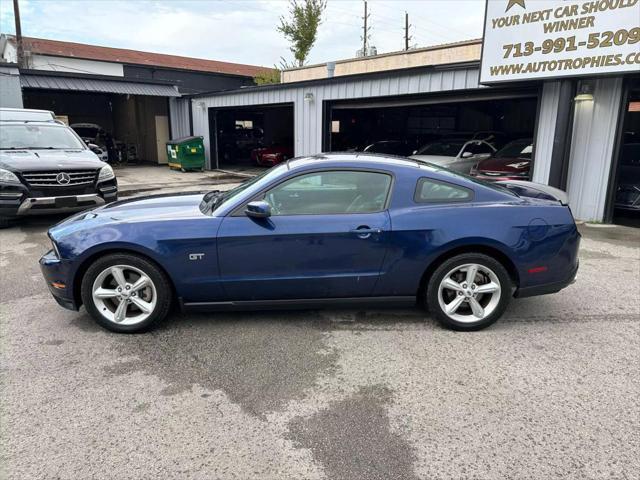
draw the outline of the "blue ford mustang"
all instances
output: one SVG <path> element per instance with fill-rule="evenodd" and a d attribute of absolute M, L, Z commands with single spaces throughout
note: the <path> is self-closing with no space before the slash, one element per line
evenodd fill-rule
<path fill-rule="evenodd" d="M 552 196 L 520 185 L 513 191 L 414 160 L 365 154 L 328 154 L 292 160 L 275 167 L 229 191 L 150 197 L 117 202 L 69 218 L 48 231 L 54 247 L 39 262 L 54 299 L 62 306 L 76 311 L 82 304 L 99 324 L 118 333 L 143 331 L 166 316 L 173 303 L 184 309 L 255 309 L 365 304 L 400 305 L 423 303 L 443 325 L 460 330 L 476 330 L 490 325 L 503 314 L 511 298 L 554 293 L 571 283 L 577 274 L 580 237 L 568 206 Z"/>

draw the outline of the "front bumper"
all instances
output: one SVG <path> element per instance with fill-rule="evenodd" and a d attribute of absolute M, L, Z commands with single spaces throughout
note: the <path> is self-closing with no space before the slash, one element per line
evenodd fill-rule
<path fill-rule="evenodd" d="M 97 185 L 93 193 L 87 193 L 71 195 L 66 194 L 62 191 L 53 195 L 33 195 L 25 185 L 0 185 L 0 218 L 12 218 L 25 216 L 67 213 L 75 212 L 99 206 L 117 200 L 118 189 L 115 181 Z"/>
<path fill-rule="evenodd" d="M 51 250 L 42 256 L 39 262 L 41 270 L 50 291 L 57 303 L 61 306 L 67 309 L 77 311 L 79 307 L 74 298 L 73 285 L 72 279 L 69 274 L 70 266 L 67 262 L 59 258 L 54 250 Z"/>

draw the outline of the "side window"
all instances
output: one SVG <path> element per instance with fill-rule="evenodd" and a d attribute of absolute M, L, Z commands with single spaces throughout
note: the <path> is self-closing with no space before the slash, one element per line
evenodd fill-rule
<path fill-rule="evenodd" d="M 487 144 L 483 142 L 480 142 L 476 144 L 471 144 L 466 146 L 465 150 L 475 155 L 478 154 L 489 154 L 494 152 L 494 150 Z"/>
<path fill-rule="evenodd" d="M 468 188 L 449 183 L 426 178 L 421 178 L 418 182 L 414 198 L 417 203 L 437 203 L 460 202 L 470 201 L 473 197 L 473 191 Z"/>
<path fill-rule="evenodd" d="M 370 213 L 382 211 L 385 207 L 391 184 L 392 179 L 390 175 L 382 173 L 358 171 L 324 171 L 299 176 L 281 184 L 266 193 L 264 199 L 272 207 L 272 215 L 280 216 L 285 215 L 343 214 L 354 213 Z"/>

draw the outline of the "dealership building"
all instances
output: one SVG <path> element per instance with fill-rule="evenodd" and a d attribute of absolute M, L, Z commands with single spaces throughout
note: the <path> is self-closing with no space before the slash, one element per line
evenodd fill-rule
<path fill-rule="evenodd" d="M 640 30 L 640 4 L 635 0 L 623 2 L 594 2 L 608 8 L 583 9 L 582 1 L 571 11 L 558 11 L 568 3 L 558 0 L 535 2 L 536 11 L 523 9 L 520 1 L 488 0 L 484 42 L 478 40 L 313 65 L 285 71 L 281 84 L 251 87 L 192 95 L 192 132 L 205 138 L 209 168 L 227 168 L 234 163 L 222 155 L 225 129 L 236 121 L 254 121 L 267 131 L 274 130 L 273 138 L 290 139 L 295 156 L 360 148 L 367 143 L 400 138 L 434 139 L 436 135 L 470 135 L 474 132 L 499 132 L 510 138 L 532 138 L 534 146 L 532 180 L 567 190 L 574 215 L 581 220 L 637 224 L 640 207 L 640 46 L 637 40 Z M 534 73 L 494 79 L 490 77 L 489 51 L 499 51 L 500 59 L 510 38 L 523 38 L 529 41 L 509 48 L 532 51 L 526 66 Z M 589 48 L 588 57 L 593 59 L 591 68 L 584 68 L 579 46 L 584 38 L 594 43 L 604 29 L 600 47 Z M 504 33 L 492 28 L 493 19 L 507 15 L 521 21 L 510 30 L 502 22 Z M 545 16 L 548 24 L 561 22 L 557 28 L 578 28 L 545 35 L 543 28 Z M 574 37 L 560 49 L 557 41 L 550 49 L 545 37 Z M 617 35 L 616 45 L 606 43 L 609 29 Z M 563 55 L 576 57 L 567 68 Z M 622 57 L 625 65 L 610 65 Z M 548 62 L 545 72 L 539 65 Z"/>
<path fill-rule="evenodd" d="M 265 68 L 255 66 L 131 50 L 36 38 L 23 37 L 23 62 L 19 69 L 16 36 L 4 34 L 0 36 L 0 106 L 51 110 L 63 121 L 72 125 L 85 137 L 99 131 L 109 135 L 125 148 L 128 156 L 133 161 L 167 164 L 166 143 L 169 139 L 187 135 L 190 130 L 190 103 L 184 96 L 205 91 L 228 89 L 254 84 L 253 77 Z"/>
<path fill-rule="evenodd" d="M 479 134 L 497 135 L 509 140 L 531 139 L 533 146 L 531 180 L 566 189 L 574 216 L 581 220 L 640 225 L 640 0 L 608 0 L 568 2 L 564 0 L 488 0 L 483 39 L 317 64 L 283 71 L 281 83 L 255 86 L 252 79 L 259 67 L 110 49 L 65 45 L 53 50 L 41 46 L 33 68 L 24 70 L 3 64 L 1 103 L 16 96 L 8 90 L 8 79 L 18 76 L 25 107 L 52 108 L 64 104 L 80 109 L 87 103 L 70 97 L 82 93 L 85 100 L 102 94 L 97 118 L 118 128 L 118 115 L 132 98 L 139 96 L 136 132 L 141 137 L 153 131 L 147 150 L 161 162 L 164 138 L 194 134 L 204 138 L 208 169 L 231 168 L 249 160 L 229 154 L 229 143 L 252 145 L 254 132 L 262 144 L 279 146 L 297 156 L 335 151 L 360 150 L 373 142 L 403 139 L 418 148 L 425 143 L 446 137 L 471 138 Z M 83 56 L 82 73 L 78 66 L 73 56 Z"/>

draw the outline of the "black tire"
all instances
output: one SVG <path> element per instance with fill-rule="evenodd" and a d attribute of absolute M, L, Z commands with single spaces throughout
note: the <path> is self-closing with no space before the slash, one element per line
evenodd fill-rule
<path fill-rule="evenodd" d="M 152 326 L 166 317 L 170 310 L 173 298 L 173 291 L 169 280 L 162 270 L 153 262 L 143 257 L 127 253 L 117 253 L 98 258 L 87 270 L 82 279 L 81 288 L 81 295 L 83 303 L 87 311 L 98 324 L 111 331 L 119 333 L 137 333 L 149 330 Z M 92 292 L 94 281 L 107 268 L 116 265 L 126 265 L 134 267 L 145 273 L 152 281 L 155 287 L 157 298 L 155 307 L 151 313 L 144 321 L 131 325 L 122 325 L 108 319 L 101 314 L 94 302 Z"/>
<path fill-rule="evenodd" d="M 426 294 L 427 306 L 429 310 L 440 324 L 447 328 L 460 331 L 474 331 L 484 329 L 498 320 L 507 308 L 513 294 L 513 282 L 504 266 L 497 260 L 485 254 L 466 253 L 452 257 L 441 263 L 433 273 L 428 281 Z M 477 264 L 491 270 L 497 277 L 500 283 L 500 298 L 492 313 L 477 321 L 468 323 L 455 320 L 445 313 L 439 302 L 439 287 L 445 276 L 457 267 L 467 264 Z"/>

